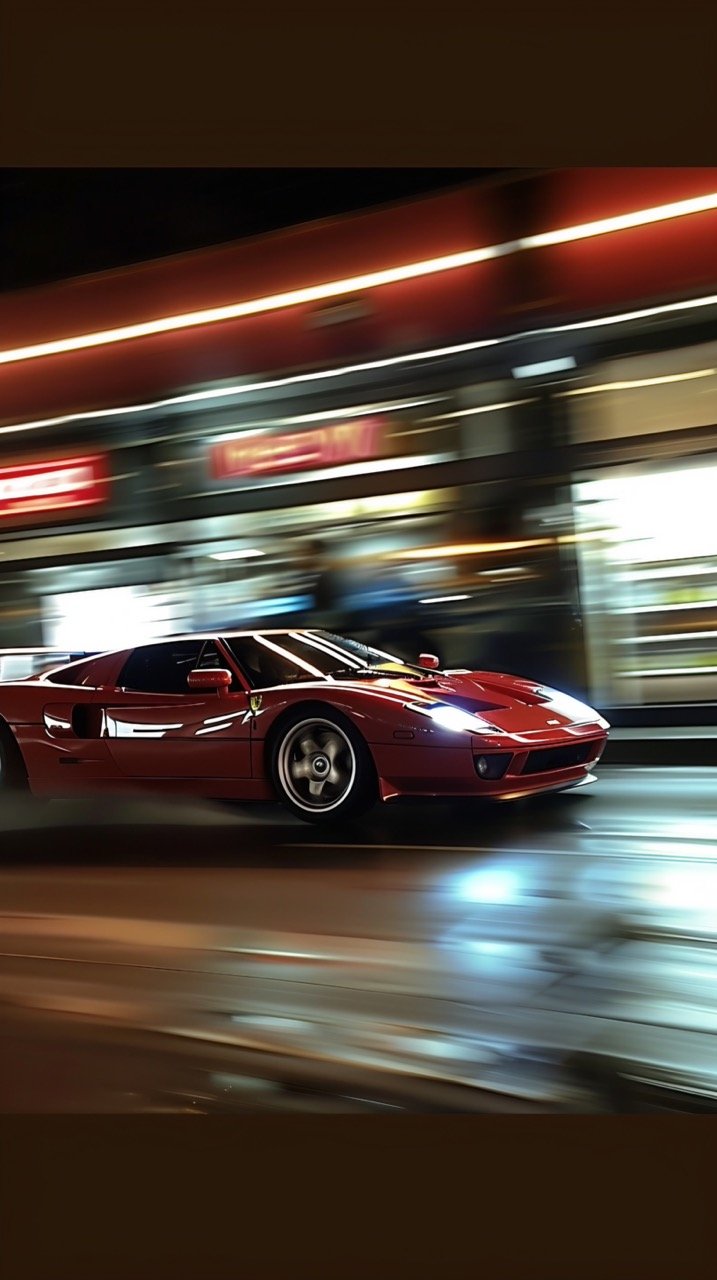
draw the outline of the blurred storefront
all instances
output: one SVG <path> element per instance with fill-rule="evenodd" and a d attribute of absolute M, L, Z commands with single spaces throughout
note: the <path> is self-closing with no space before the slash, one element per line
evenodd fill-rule
<path fill-rule="evenodd" d="M 477 277 L 450 284 L 435 315 L 422 309 L 410 326 L 410 303 L 354 301 L 309 312 L 304 327 L 326 364 L 277 367 L 270 375 L 222 380 L 197 355 L 189 390 L 176 369 L 170 378 L 165 335 L 162 397 L 105 404 L 95 398 L 70 413 L 52 412 L 49 388 L 61 386 L 56 372 L 43 389 L 48 415 L 5 418 L 0 436 L 0 646 L 111 647 L 185 630 L 299 624 L 330 615 L 336 625 L 413 658 L 421 648 L 437 652 L 445 665 L 509 670 L 586 695 L 603 708 L 717 702 L 717 344 L 709 340 L 717 317 L 717 296 L 615 313 L 625 280 L 609 314 L 605 283 L 584 239 L 561 259 L 551 247 L 557 298 L 549 291 L 546 264 L 490 281 L 490 292 L 471 308 Z M 468 222 L 468 200 L 444 206 L 455 249 Z M 622 258 L 602 242 L 596 261 L 614 274 Z M 647 290 L 648 261 L 643 254 L 631 289 Z M 141 387 L 150 389 L 151 362 L 143 361 Z M 698 283 L 692 242 L 691 287 Z"/>
<path fill-rule="evenodd" d="M 605 704 L 631 705 L 717 701 L 717 342 L 604 363 L 580 387 L 564 393 L 570 404 L 573 438 L 584 446 L 613 453 L 612 467 L 595 466 L 574 478 L 573 492 L 591 687 Z"/>

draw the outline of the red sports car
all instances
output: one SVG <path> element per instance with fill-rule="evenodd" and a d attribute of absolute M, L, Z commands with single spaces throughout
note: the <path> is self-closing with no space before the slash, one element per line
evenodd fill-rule
<path fill-rule="evenodd" d="M 438 660 L 425 654 L 415 666 L 362 643 L 317 630 L 243 632 L 174 638 L 67 663 L 34 677 L 0 685 L 0 783 L 47 797 L 147 789 L 237 800 L 279 799 L 304 821 L 321 822 L 360 813 L 378 799 L 385 801 L 401 796 L 482 797 L 504 800 L 593 782 L 590 771 L 604 751 L 609 725 L 597 712 L 567 696 L 517 677 L 497 673 L 438 670 Z"/>

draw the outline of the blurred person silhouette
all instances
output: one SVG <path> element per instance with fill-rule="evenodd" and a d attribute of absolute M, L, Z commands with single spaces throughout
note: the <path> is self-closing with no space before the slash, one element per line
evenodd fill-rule
<path fill-rule="evenodd" d="M 340 569 L 340 563 L 332 549 L 318 539 L 312 539 L 306 546 L 306 562 L 309 580 L 309 590 L 313 599 L 313 603 L 308 621 L 312 626 L 339 634 L 349 621 L 346 606 L 346 587 L 345 576 Z"/>
<path fill-rule="evenodd" d="M 514 588 L 508 603 L 502 608 L 496 603 L 485 616 L 487 624 L 480 648 L 479 660 L 483 669 L 512 674 L 557 688 L 578 697 L 587 697 L 587 688 L 581 615 L 572 592 L 568 591 L 558 566 L 544 562 L 539 565 L 540 579 L 538 586 L 531 590 Z"/>

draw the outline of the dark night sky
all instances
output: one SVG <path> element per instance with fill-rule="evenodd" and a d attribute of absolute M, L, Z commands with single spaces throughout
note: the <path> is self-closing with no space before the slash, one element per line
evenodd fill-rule
<path fill-rule="evenodd" d="M 0 170 L 0 291 L 26 287 L 205 246 L 450 187 L 490 174 L 495 170 L 410 168 L 382 169 L 10 169 Z"/>

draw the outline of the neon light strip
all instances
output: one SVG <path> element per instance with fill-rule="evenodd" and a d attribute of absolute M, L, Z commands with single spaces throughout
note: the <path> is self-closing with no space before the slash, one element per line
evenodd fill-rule
<path fill-rule="evenodd" d="M 486 553 L 522 549 L 539 546 L 553 546 L 556 540 L 552 538 L 537 538 L 517 541 L 494 542 L 444 545 L 407 550 L 388 553 L 385 558 L 400 560 L 413 560 L 444 558 L 468 555 L 478 555 Z"/>
<path fill-rule="evenodd" d="M 496 345 L 506 339 L 487 339 L 402 355 L 353 365 L 249 383 L 240 383 L 218 388 L 214 388 L 144 403 L 75 413 L 0 427 L 0 433 L 29 430 L 81 421 L 87 421 L 127 414 L 139 413 L 186 404 L 199 403 L 288 386 L 340 377 L 362 372 L 369 372 L 397 365 L 469 352 Z"/>
<path fill-rule="evenodd" d="M 30 345 L 0 352 L 0 365 L 125 341 L 138 338 L 226 321 L 346 295 L 441 272 L 474 265 L 487 260 L 526 250 L 585 239 L 717 209 L 717 192 L 591 222 L 529 236 L 518 240 L 473 249 L 236 303 Z"/>
<path fill-rule="evenodd" d="M 136 404 L 74 413 L 2 426 L 0 434 L 14 433 L 83 421 L 92 421 L 191 404 L 198 404 L 268 390 L 338 378 L 412 363 L 444 358 L 547 335 L 574 332 L 708 307 L 717 305 L 717 294 L 566 324 L 518 332 L 500 337 L 429 349 L 367 362 L 253 382 L 239 383 Z"/>
<path fill-rule="evenodd" d="M 684 216 L 717 209 L 717 193 L 711 193 L 691 198 L 558 230 L 537 234 L 519 241 L 521 248 L 534 248 L 560 244 L 634 228 Z"/>
<path fill-rule="evenodd" d="M 474 249 L 423 261 L 223 306 L 146 321 L 116 328 L 39 343 L 0 352 L 0 365 L 51 355 L 86 349 L 174 331 L 232 320 L 309 303 L 472 265 L 514 251 L 513 245 L 498 245 Z"/>

